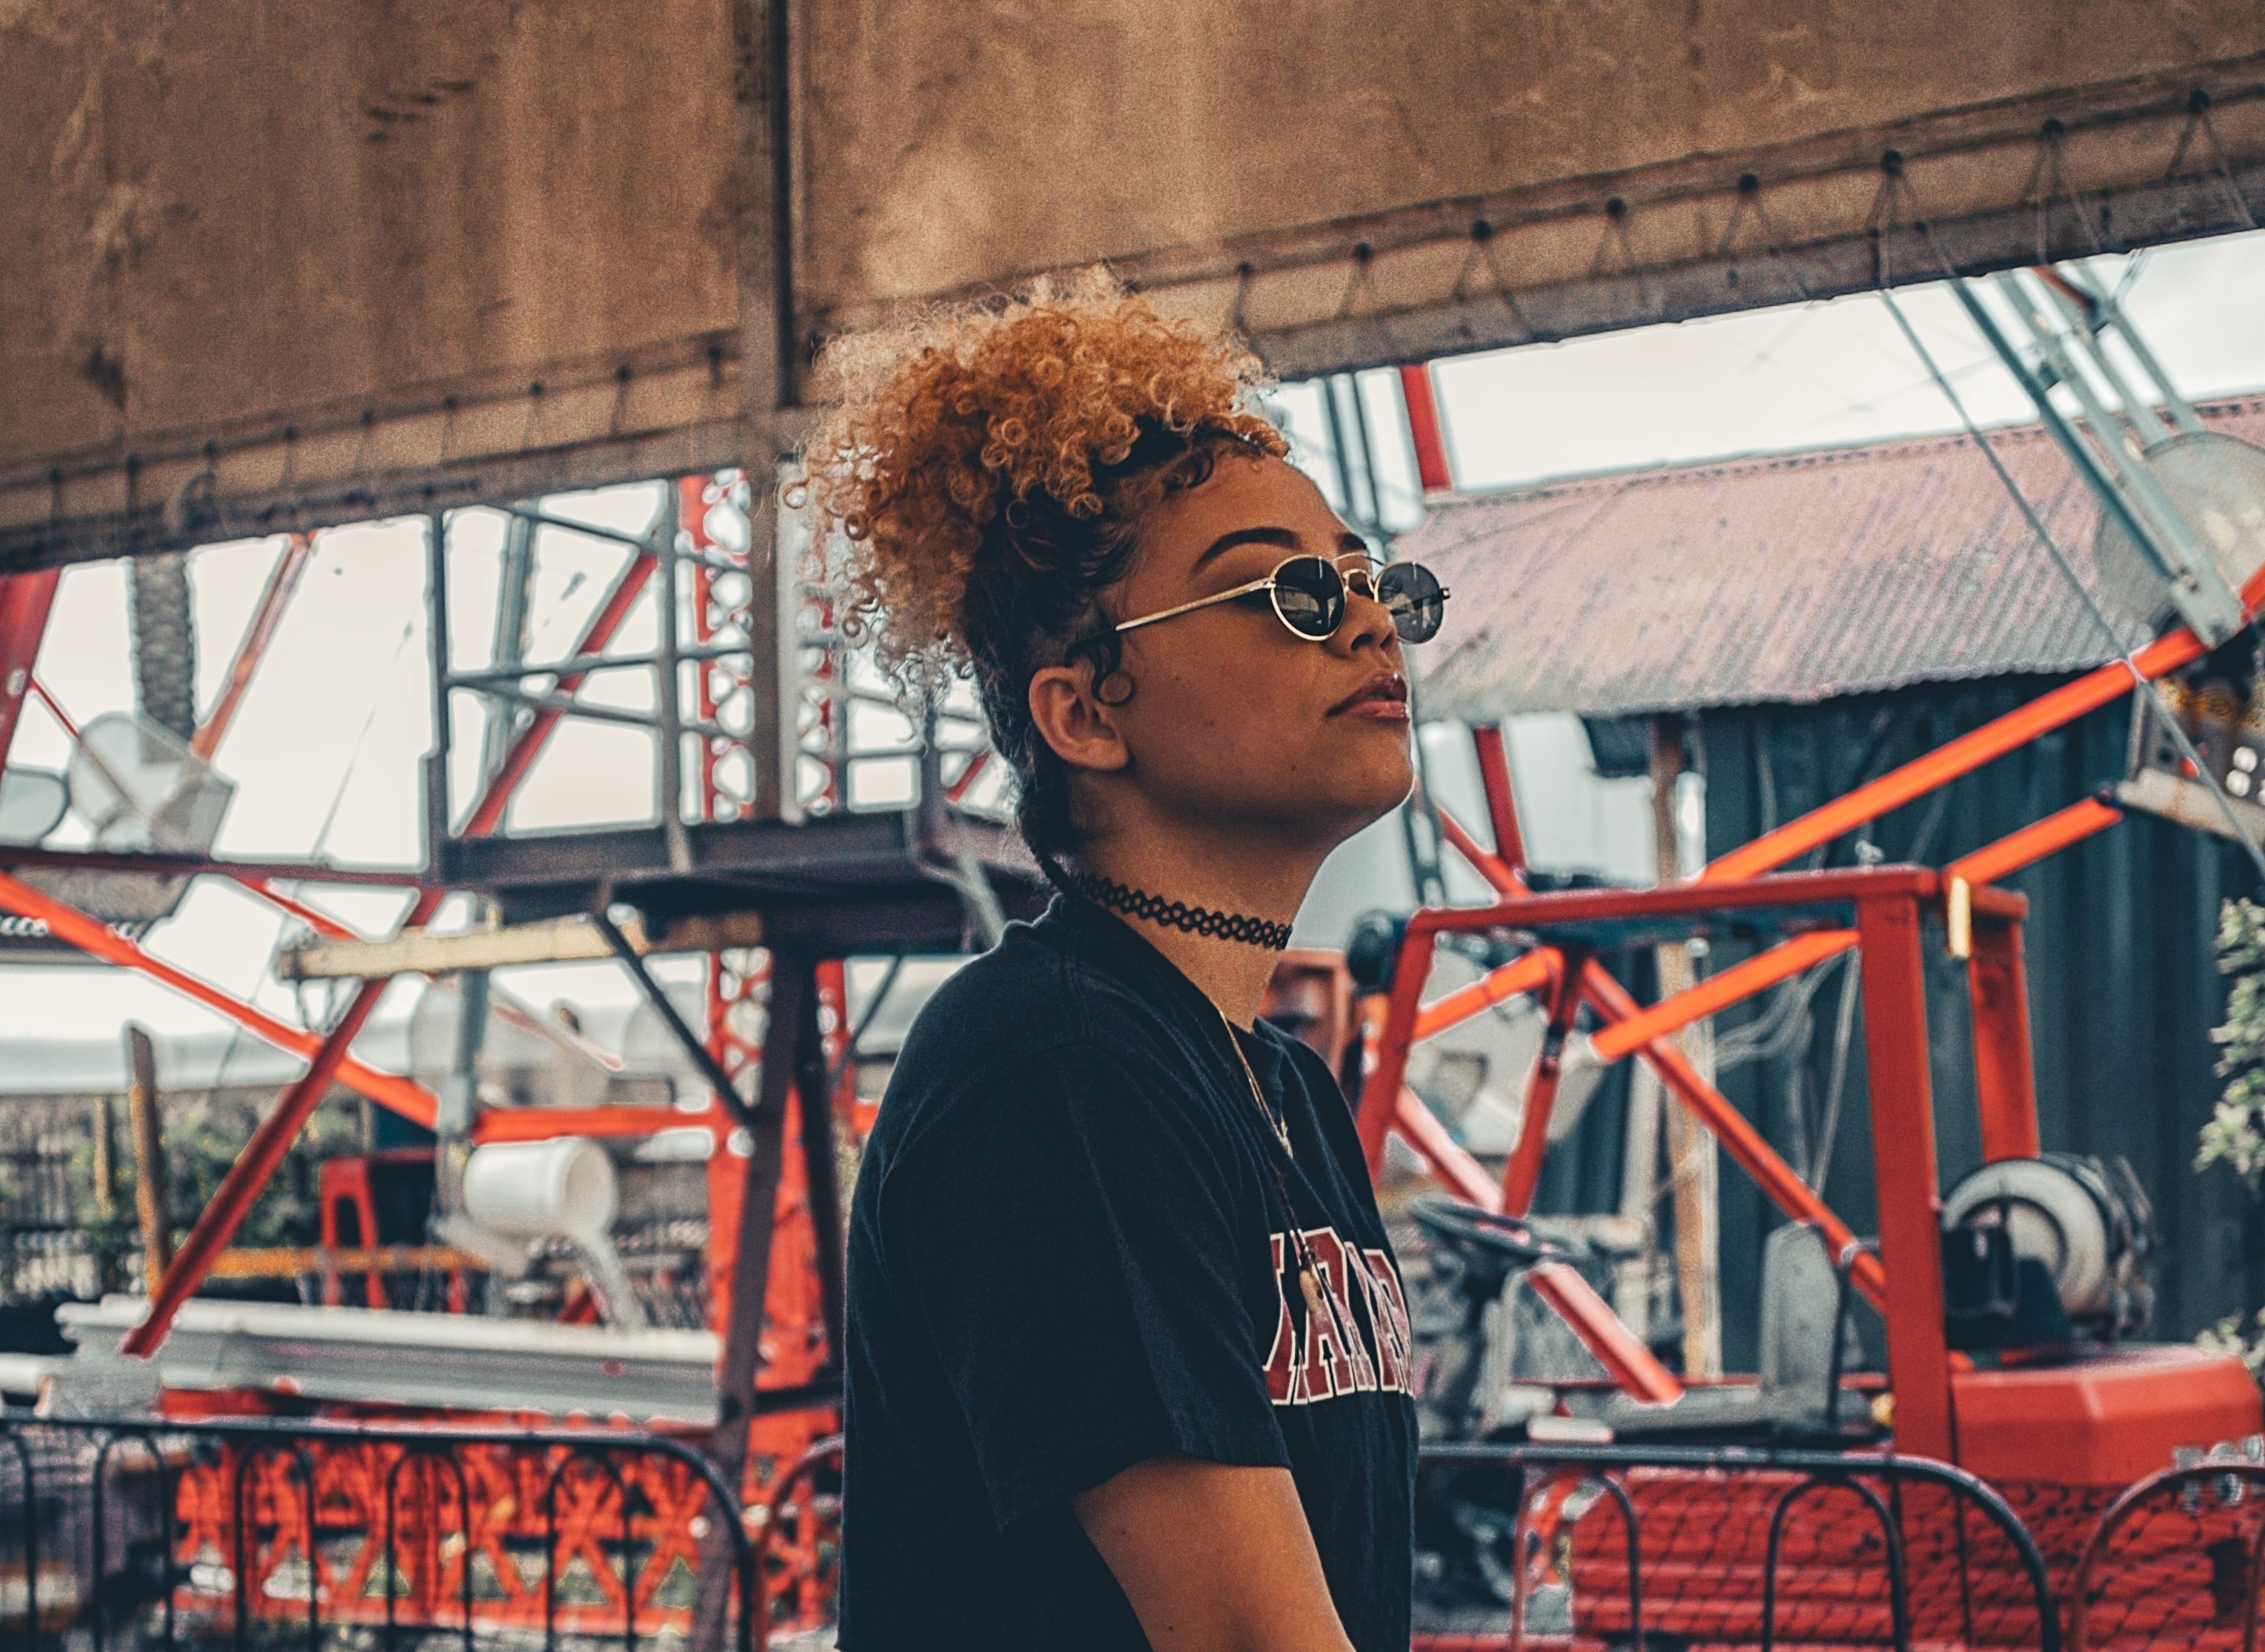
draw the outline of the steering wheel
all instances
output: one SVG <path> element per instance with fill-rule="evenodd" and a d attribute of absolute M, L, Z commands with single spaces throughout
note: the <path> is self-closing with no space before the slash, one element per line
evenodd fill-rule
<path fill-rule="evenodd" d="M 1412 1204 L 1408 1212 L 1417 1222 L 1443 1239 L 1494 1253 L 1523 1265 L 1570 1258 L 1562 1247 L 1536 1236 L 1523 1220 L 1489 1212 L 1478 1206 L 1446 1199 L 1427 1199 Z"/>

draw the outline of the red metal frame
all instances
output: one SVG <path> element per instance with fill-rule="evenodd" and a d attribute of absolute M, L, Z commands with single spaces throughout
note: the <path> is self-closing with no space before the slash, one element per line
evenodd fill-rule
<path fill-rule="evenodd" d="M 429 1128 L 437 1116 L 437 1101 L 423 1088 L 362 1066 L 346 1054 L 390 982 L 382 978 L 363 982 L 332 1029 L 318 1038 L 259 1017 L 288 1037 L 277 1041 L 310 1055 L 310 1066 L 257 1126 L 157 1288 L 147 1317 L 120 1341 L 121 1354 L 147 1358 L 161 1346 L 181 1305 L 200 1287 L 213 1261 L 230 1241 L 272 1174 L 335 1079 L 343 1076 L 368 1095 L 369 1082 L 381 1083 L 394 1099 L 374 1094 L 373 1098 Z M 529 770 L 563 714 L 549 709 L 537 714 L 511 745 L 466 823 L 465 836 L 485 835 L 502 824 L 513 790 Z M 575 656 L 601 653 L 626 616 L 657 563 L 650 552 L 637 552 L 577 644 Z M 250 1027 L 259 1013 L 132 949 L 133 966 L 168 981 Z M 411 928 L 427 921 L 443 899 L 443 891 L 422 889 L 402 925 Z M 49 901 L 56 913 L 117 946 L 128 946 L 79 914 Z M 37 892 L 0 874 L 0 907 Z M 571 696 L 585 674 L 570 673 L 558 679 L 557 693 Z M 101 947 L 88 947 L 98 956 L 112 956 Z M 84 941 L 55 930 L 77 945 Z"/>
<path fill-rule="evenodd" d="M 1624 1390 L 1650 1403 L 1671 1403 L 1683 1396 L 1684 1386 L 1618 1318 L 1575 1268 L 1562 1263 L 1543 1263 L 1529 1270 L 1525 1277 L 1536 1295 L 1551 1306 Z"/>
<path fill-rule="evenodd" d="M 1955 1456 L 1950 1356 L 1944 1342 L 1935 1165 L 1919 936 L 1924 913 L 1953 903 L 1972 929 L 1970 979 L 1983 1144 L 1992 1161 L 2035 1153 L 2039 1139 L 2021 950 L 2025 903 L 1990 883 L 2117 822 L 2121 812 L 2097 799 L 2077 804 L 1963 858 L 1940 873 L 1903 867 L 1787 875 L 1773 869 L 2120 697 L 2138 677 L 2151 681 L 2203 656 L 2204 645 L 2181 628 L 1719 858 L 1688 885 L 1534 896 L 1526 889 L 1514 798 L 1499 730 L 1478 730 L 1477 750 L 1495 847 L 1489 848 L 1442 811 L 1441 835 L 1484 877 L 1498 898 L 1485 907 L 1419 910 L 1403 929 L 1390 990 L 1367 1013 L 1358 1129 L 1373 1172 L 1380 1169 L 1385 1136 L 1397 1128 L 1447 1184 L 1470 1197 L 1471 1166 L 1441 1151 L 1453 1142 L 1403 1088 L 1409 1046 L 1522 993 L 1540 994 L 1549 1012 L 1543 1054 L 1527 1087 L 1525 1128 L 1494 1208 L 1525 1209 L 1539 1175 L 1556 1072 L 1552 1052 L 1570 1030 L 1569 1004 L 1585 1001 L 1606 1024 L 1591 1041 L 1601 1059 L 1641 1056 L 1782 1211 L 1818 1228 L 1834 1255 L 1848 1258 L 1851 1282 L 1886 1313 L 1902 1448 Z M 1875 1141 L 1894 1146 L 1875 1155 L 1882 1243 L 1875 1257 L 1675 1046 L 1668 1035 L 1854 946 L 1866 956 L 1862 980 Z M 1635 922 L 1695 934 L 1712 914 L 1773 906 L 1791 936 L 1781 944 L 1644 1010 L 1587 954 L 1598 925 Z M 1440 933 L 1528 931 L 1543 942 L 1531 952 L 1428 1004 L 1421 997 Z M 2264 570 L 2241 593 L 2251 613 L 2265 595 Z M 1854 913 L 1854 928 L 1812 915 L 1826 906 Z"/>
<path fill-rule="evenodd" d="M 1421 487 L 1425 495 L 1453 491 L 1453 484 L 1441 421 L 1428 363 L 1402 365 L 1399 376 Z"/>
<path fill-rule="evenodd" d="M 1862 953 L 1861 988 L 1871 1105 L 1881 1259 L 1887 1274 L 1884 1311 L 1899 1449 L 1948 1459 L 1955 1459 L 1941 1264 L 1940 1209 L 1918 900 L 1878 897 L 1857 901 Z"/>
<path fill-rule="evenodd" d="M 0 765 L 4 765 L 20 717 L 23 702 L 33 688 L 33 673 L 61 576 L 60 569 L 0 577 Z"/>
<path fill-rule="evenodd" d="M 1562 1073 L 1564 1046 L 1573 1030 L 1580 1001 L 1581 979 L 1587 959 L 1584 950 L 1569 950 L 1549 995 L 1542 1043 L 1526 1088 L 1519 1135 L 1504 1172 L 1502 1210 L 1510 1215 L 1523 1216 L 1530 1210 L 1547 1146 L 1548 1127 Z"/>

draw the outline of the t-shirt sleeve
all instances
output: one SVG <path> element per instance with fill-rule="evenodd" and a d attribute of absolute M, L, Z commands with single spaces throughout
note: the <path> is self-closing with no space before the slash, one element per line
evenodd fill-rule
<path fill-rule="evenodd" d="M 896 1231 L 884 1244 L 925 1317 L 948 1378 L 968 1421 L 978 1465 L 999 1529 L 1101 1483 L 1135 1462 L 1174 1453 L 1227 1465 L 1285 1466 L 1289 1460 L 1265 1387 L 1262 1350 L 1242 1282 L 1266 1224 L 1236 1212 L 1238 1175 L 1202 1100 L 1162 1073 L 1137 1074 L 1118 1057 L 1074 1044 L 1049 1052 L 967 1096 L 890 1178 L 883 1219 Z"/>

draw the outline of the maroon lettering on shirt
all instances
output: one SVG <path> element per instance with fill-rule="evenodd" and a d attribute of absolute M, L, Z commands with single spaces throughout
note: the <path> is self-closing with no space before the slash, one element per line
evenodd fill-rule
<path fill-rule="evenodd" d="M 1276 1405 L 1303 1405 L 1358 1392 L 1406 1393 L 1409 1334 L 1402 1284 L 1387 1251 L 1350 1245 L 1331 1227 L 1320 1227 L 1300 1234 L 1321 1280 L 1322 1305 L 1321 1313 L 1310 1312 L 1294 1270 L 1285 1271 L 1293 1253 L 1285 1233 L 1271 1234 L 1271 1252 L 1278 1301 L 1278 1318 L 1264 1366 L 1270 1400 Z"/>

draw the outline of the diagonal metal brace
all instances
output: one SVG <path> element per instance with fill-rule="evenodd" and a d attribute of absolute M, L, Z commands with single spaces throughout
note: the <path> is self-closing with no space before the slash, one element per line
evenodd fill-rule
<path fill-rule="evenodd" d="M 608 915 L 608 895 L 603 891 L 588 911 L 593 924 L 612 951 L 622 961 L 645 997 L 713 1088 L 720 1103 L 739 1125 L 752 1127 L 754 1116 L 720 1060 L 684 1020 L 661 985 L 652 974 L 642 954 Z"/>

